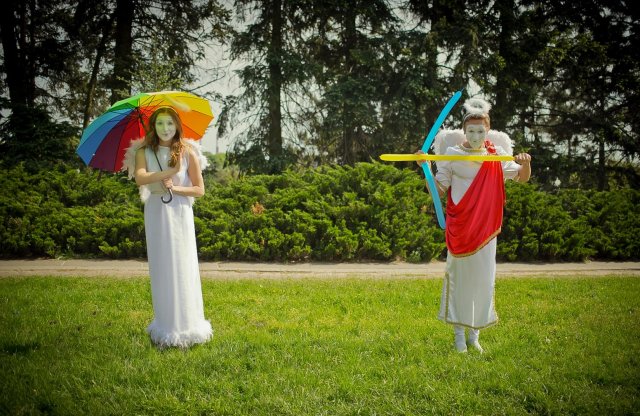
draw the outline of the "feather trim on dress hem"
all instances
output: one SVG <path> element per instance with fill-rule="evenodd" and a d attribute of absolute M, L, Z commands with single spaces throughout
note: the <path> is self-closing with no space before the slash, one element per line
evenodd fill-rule
<path fill-rule="evenodd" d="M 173 347 L 187 348 L 193 345 L 203 343 L 209 341 L 213 335 L 213 331 L 210 322 L 207 320 L 202 320 L 200 324 L 195 328 L 189 331 L 179 332 L 167 332 L 161 328 L 155 320 L 147 327 L 147 330 L 153 343 L 160 348 Z"/>

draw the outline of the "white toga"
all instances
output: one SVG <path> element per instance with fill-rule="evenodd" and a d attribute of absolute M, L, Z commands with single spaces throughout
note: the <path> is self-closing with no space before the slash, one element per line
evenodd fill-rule
<path fill-rule="evenodd" d="M 494 294 L 496 263 L 496 238 L 494 238 L 475 254 L 465 257 L 455 257 L 448 251 L 446 269 L 438 318 L 448 323 L 479 329 L 495 324 L 498 320 L 494 305 Z M 469 188 L 481 167 L 481 162 L 459 161 L 437 162 L 437 169 L 436 180 L 445 187 L 450 187 L 451 197 L 455 204 L 459 203 L 465 193 Z M 505 179 L 514 179 L 522 166 L 512 161 L 502 163 L 503 175 Z M 487 155 L 486 150 L 476 151 L 459 146 L 447 148 L 446 155 Z M 501 147 L 496 146 L 497 155 L 503 155 L 507 154 Z"/>

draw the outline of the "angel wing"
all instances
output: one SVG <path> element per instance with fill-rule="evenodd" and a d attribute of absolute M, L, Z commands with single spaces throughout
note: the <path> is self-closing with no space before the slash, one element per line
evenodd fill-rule
<path fill-rule="evenodd" d="M 126 171 L 129 179 L 133 179 L 135 176 L 135 157 L 137 150 L 143 146 L 144 140 L 145 139 L 141 138 L 136 140 L 132 140 L 130 145 L 125 152 L 125 155 L 123 161 L 123 165 L 120 171 Z M 150 195 L 150 191 L 147 185 L 140 185 L 139 188 L 139 193 L 142 203 L 146 202 Z"/>
<path fill-rule="evenodd" d="M 487 139 L 489 140 L 496 146 L 502 147 L 505 152 L 509 155 L 513 155 L 513 143 L 509 136 L 505 133 L 500 131 L 493 130 L 489 130 L 487 134 Z"/>
<path fill-rule="evenodd" d="M 135 175 L 135 157 L 137 150 L 143 146 L 144 141 L 145 140 L 141 138 L 136 140 L 132 140 L 130 145 L 125 152 L 123 161 L 123 165 L 120 171 L 126 171 L 129 179 L 133 179 Z"/>
<path fill-rule="evenodd" d="M 198 159 L 201 170 L 205 170 L 209 165 L 209 161 L 203 153 L 202 148 L 200 141 L 198 141 L 191 139 L 182 139 L 186 144 L 190 146 L 195 153 Z"/>
<path fill-rule="evenodd" d="M 437 133 L 433 143 L 432 147 L 436 155 L 443 155 L 449 147 L 453 147 L 457 145 L 461 145 L 465 141 L 465 136 L 462 129 L 457 129 L 453 130 L 449 129 L 443 129 Z"/>
<path fill-rule="evenodd" d="M 442 129 L 436 136 L 432 146 L 435 154 L 445 154 L 447 149 L 463 143 L 465 139 L 465 136 L 462 129 L 457 129 L 453 130 L 447 129 Z M 487 134 L 487 139 L 489 140 L 495 145 L 503 148 L 508 155 L 513 155 L 513 142 L 506 133 L 495 130 L 490 130 Z"/>

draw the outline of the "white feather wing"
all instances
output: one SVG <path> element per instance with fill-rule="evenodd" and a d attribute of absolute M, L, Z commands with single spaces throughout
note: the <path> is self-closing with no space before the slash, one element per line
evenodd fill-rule
<path fill-rule="evenodd" d="M 506 133 L 499 131 L 494 130 L 490 130 L 487 134 L 487 139 L 489 140 L 496 146 L 502 147 L 508 155 L 513 155 L 513 142 Z"/>
<path fill-rule="evenodd" d="M 205 155 L 203 154 L 202 147 L 200 142 L 192 139 L 183 139 L 184 142 L 189 145 L 196 154 L 200 165 L 200 170 L 205 170 L 209 166 L 209 162 Z"/>
<path fill-rule="evenodd" d="M 133 179 L 135 175 L 135 157 L 137 150 L 141 148 L 145 140 L 141 138 L 142 139 L 132 140 L 130 145 L 125 152 L 125 155 L 123 161 L 122 171 L 127 171 L 129 179 Z"/>
<path fill-rule="evenodd" d="M 452 130 L 448 129 L 443 129 L 438 132 L 436 136 L 432 145 L 435 154 L 442 155 L 446 153 L 447 149 L 463 143 L 465 139 L 465 135 L 461 129 Z"/>

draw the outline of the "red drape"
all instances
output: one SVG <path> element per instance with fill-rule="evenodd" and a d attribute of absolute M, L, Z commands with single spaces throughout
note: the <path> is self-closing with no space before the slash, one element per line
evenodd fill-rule
<path fill-rule="evenodd" d="M 484 162 L 469 188 L 457 205 L 453 203 L 449 189 L 446 211 L 446 228 L 445 233 L 447 246 L 452 255 L 459 257 L 469 256 L 478 251 L 500 232 L 501 228 L 505 198 L 505 190 L 501 162 Z"/>

